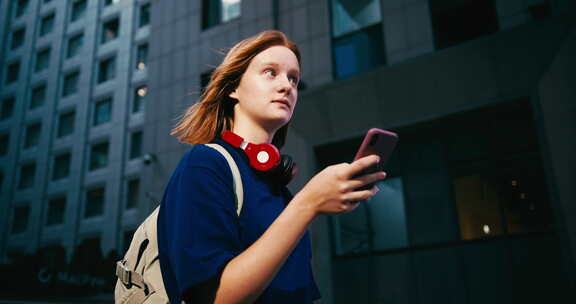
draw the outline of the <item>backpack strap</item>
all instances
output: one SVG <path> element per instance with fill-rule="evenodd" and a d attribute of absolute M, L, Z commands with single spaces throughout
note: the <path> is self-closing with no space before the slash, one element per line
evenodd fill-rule
<path fill-rule="evenodd" d="M 232 172 L 234 184 L 234 188 L 236 195 L 237 215 L 239 216 L 242 209 L 244 193 L 243 192 L 243 186 L 241 178 L 240 172 L 236 163 L 230 154 L 225 148 L 218 144 L 209 143 L 204 145 L 211 147 L 219 152 L 225 157 Z"/>

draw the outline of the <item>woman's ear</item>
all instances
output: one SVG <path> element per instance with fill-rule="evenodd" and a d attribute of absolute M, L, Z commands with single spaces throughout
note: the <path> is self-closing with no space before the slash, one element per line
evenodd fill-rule
<path fill-rule="evenodd" d="M 233 99 L 235 99 L 237 101 L 239 100 L 238 97 L 236 90 L 235 90 L 231 92 L 228 96 Z"/>

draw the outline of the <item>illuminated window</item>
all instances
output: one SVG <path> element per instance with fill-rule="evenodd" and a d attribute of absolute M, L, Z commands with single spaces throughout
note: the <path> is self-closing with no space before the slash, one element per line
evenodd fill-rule
<path fill-rule="evenodd" d="M 147 86 L 143 86 L 137 87 L 134 91 L 133 105 L 132 109 L 132 113 L 137 113 L 142 111 L 144 107 L 145 98 L 147 94 Z"/>
<path fill-rule="evenodd" d="M 136 58 L 136 69 L 139 70 L 145 70 L 147 65 L 148 57 L 148 45 L 149 44 L 146 43 L 142 44 L 137 47 Z"/>

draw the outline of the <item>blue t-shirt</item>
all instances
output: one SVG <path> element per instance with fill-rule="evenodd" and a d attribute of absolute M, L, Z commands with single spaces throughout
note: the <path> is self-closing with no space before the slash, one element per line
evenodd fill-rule
<path fill-rule="evenodd" d="M 158 235 L 159 257 L 165 287 L 170 299 L 171 303 L 180 303 L 181 298 L 193 303 L 210 302 L 215 293 L 221 273 L 228 262 L 246 249 L 260 237 L 283 210 L 292 197 L 288 189 L 274 184 L 250 167 L 247 157 L 242 150 L 233 147 L 219 138 L 212 141 L 219 144 L 229 151 L 237 164 L 241 175 L 244 191 L 244 202 L 240 215 L 237 216 L 232 173 L 226 160 L 218 151 L 203 145 L 196 145 L 184 154 L 167 185 L 163 197 L 158 219 Z M 311 249 L 309 233 L 307 231 L 272 281 L 255 303 L 310 303 L 320 297 L 311 269 Z"/>

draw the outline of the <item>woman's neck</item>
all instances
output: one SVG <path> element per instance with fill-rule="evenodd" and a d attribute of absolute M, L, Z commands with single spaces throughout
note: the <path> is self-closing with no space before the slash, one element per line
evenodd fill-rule
<path fill-rule="evenodd" d="M 240 136 L 245 140 L 249 142 L 257 144 L 262 143 L 271 143 L 275 132 L 270 132 L 258 124 L 252 123 L 245 121 L 235 121 L 231 131 Z"/>

